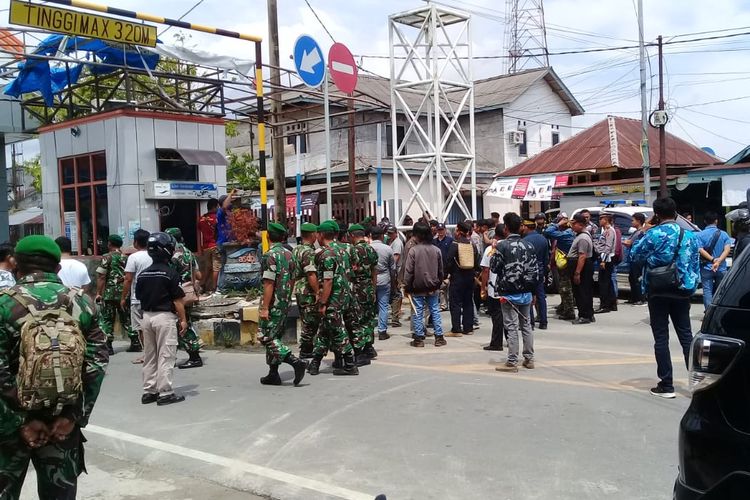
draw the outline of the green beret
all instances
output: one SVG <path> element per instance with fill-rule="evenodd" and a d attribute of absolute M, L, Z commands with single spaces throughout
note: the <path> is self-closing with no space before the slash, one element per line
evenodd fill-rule
<path fill-rule="evenodd" d="M 34 235 L 30 236 L 26 236 L 18 242 L 15 248 L 15 252 L 18 254 L 25 254 L 29 255 L 36 254 L 42 254 L 52 258 L 57 262 L 59 262 L 61 258 L 61 251 L 57 244 L 50 237 L 42 235 Z"/>
<path fill-rule="evenodd" d="M 318 231 L 321 232 L 329 232 L 334 233 L 338 232 L 338 227 L 334 222 L 329 220 L 330 221 L 325 221 L 321 223 L 318 227 Z"/>
<path fill-rule="evenodd" d="M 307 222 L 309 223 L 303 223 L 300 228 L 302 232 L 316 232 L 318 231 L 318 227 L 314 224 Z"/>
<path fill-rule="evenodd" d="M 329 224 L 332 229 L 327 229 L 330 231 L 334 232 L 338 232 L 340 231 L 340 227 L 338 223 L 334 220 L 326 220 L 320 225 L 325 224 Z"/>
<path fill-rule="evenodd" d="M 108 236 L 108 241 L 112 244 L 118 247 L 122 247 L 124 242 L 121 236 L 117 234 L 112 234 Z"/>
<path fill-rule="evenodd" d="M 348 231 L 348 232 L 363 231 L 366 229 L 361 225 L 359 224 L 353 224 L 349 226 Z"/>
<path fill-rule="evenodd" d="M 176 238 L 180 235 L 181 235 L 181 231 L 179 228 L 175 227 L 171 227 L 164 230 L 165 233 L 170 235 Z"/>
<path fill-rule="evenodd" d="M 274 222 L 269 222 L 268 225 L 268 231 L 272 233 L 285 234 L 287 233 L 287 229 L 281 224 Z"/>
<path fill-rule="evenodd" d="M 373 218 L 372 216 L 369 216 L 364 219 L 363 220 L 360 224 L 364 226 L 367 225 L 368 225 L 372 222 Z"/>

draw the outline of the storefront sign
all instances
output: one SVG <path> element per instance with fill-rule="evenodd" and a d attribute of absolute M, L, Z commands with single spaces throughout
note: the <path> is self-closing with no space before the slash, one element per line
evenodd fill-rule
<path fill-rule="evenodd" d="M 156 47 L 157 31 L 155 26 L 96 15 L 90 14 L 84 12 L 37 4 L 16 0 L 11 0 L 9 22 L 13 24 L 32 27 L 64 34 L 75 35 L 122 43 Z"/>
<path fill-rule="evenodd" d="M 552 193 L 555 183 L 555 176 L 550 176 L 548 177 L 531 177 L 529 183 L 526 193 L 524 197 L 524 201 L 548 201 L 552 199 Z"/>
<path fill-rule="evenodd" d="M 518 178 L 496 178 L 486 193 L 487 196 L 501 198 L 510 199 L 518 182 Z"/>
<path fill-rule="evenodd" d="M 71 240 L 73 248 L 72 249 L 76 254 L 80 254 L 79 240 L 78 235 L 77 215 L 75 211 L 71 211 L 69 212 L 64 212 L 64 228 L 65 236 Z"/>
<path fill-rule="evenodd" d="M 151 199 L 206 199 L 218 197 L 218 188 L 216 184 L 212 183 L 169 182 L 161 182 L 157 181 L 155 182 L 146 183 L 146 198 Z"/>
<path fill-rule="evenodd" d="M 644 192 L 644 186 L 641 184 L 627 184 L 629 185 L 609 186 L 603 186 L 595 188 L 594 191 L 595 196 L 607 196 L 615 194 L 628 194 L 633 193 Z"/>
<path fill-rule="evenodd" d="M 531 179 L 527 177 L 523 177 L 518 179 L 516 184 L 512 192 L 512 198 L 517 199 L 522 199 L 525 197 L 530 180 Z"/>

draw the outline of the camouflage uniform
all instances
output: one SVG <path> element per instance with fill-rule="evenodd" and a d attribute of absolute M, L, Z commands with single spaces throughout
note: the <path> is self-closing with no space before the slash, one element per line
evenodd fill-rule
<path fill-rule="evenodd" d="M 0 499 L 18 499 L 29 461 L 33 462 L 37 475 L 38 491 L 40 499 L 75 499 L 77 476 L 84 470 L 83 439 L 80 429 L 86 425 L 100 390 L 109 358 L 106 345 L 106 337 L 99 327 L 96 308 L 87 296 L 79 295 L 73 299 L 71 314 L 78 322 L 86 341 L 86 347 L 82 377 L 82 395 L 77 405 L 64 407 L 61 415 L 76 421 L 76 428 L 64 442 L 52 443 L 37 449 L 30 449 L 22 442 L 19 431 L 27 418 L 41 420 L 50 425 L 54 419 L 52 415 L 42 411 L 32 413 L 21 410 L 16 401 L 0 395 Z M 0 394 L 6 394 L 16 389 L 16 378 L 19 367 L 19 353 L 21 324 L 28 313 L 27 309 L 9 294 L 2 292 L 0 296 Z M 39 309 L 54 308 L 69 301 L 69 289 L 63 285 L 55 274 L 37 273 L 23 277 L 12 290 Z"/>
<path fill-rule="evenodd" d="M 293 290 L 294 277 L 296 273 L 296 266 L 291 252 L 283 247 L 281 243 L 274 243 L 268 252 L 264 253 L 261 259 L 262 280 L 274 280 L 274 293 L 271 304 L 262 304 L 269 310 L 269 320 L 260 319 L 259 329 L 261 336 L 260 341 L 266 348 L 267 365 L 280 365 L 292 351 L 282 341 Z"/>
<path fill-rule="evenodd" d="M 317 272 L 315 261 L 316 255 L 321 250 L 316 250 L 314 245 L 304 243 L 295 247 L 293 254 L 297 271 L 295 286 L 295 294 L 301 317 L 303 327 L 300 342 L 300 348 L 301 352 L 311 352 L 313 348 L 315 339 L 320 323 L 320 316 L 317 305 L 317 297 L 311 288 L 306 275 L 310 272 Z"/>
<path fill-rule="evenodd" d="M 355 330 L 355 336 L 357 343 L 354 347 L 358 349 L 363 349 L 369 344 L 373 344 L 377 318 L 377 306 L 375 292 L 375 287 L 373 283 L 373 269 L 377 266 L 378 258 L 377 253 L 364 239 L 353 245 L 353 252 L 356 256 L 357 265 L 354 270 L 353 291 L 356 315 Z"/>
<path fill-rule="evenodd" d="M 558 315 L 565 319 L 574 319 L 576 316 L 576 306 L 572 286 L 571 277 L 568 268 L 566 268 L 559 271 L 558 287 L 558 291 L 561 298 L 561 303 L 557 308 Z"/>
<path fill-rule="evenodd" d="M 114 331 L 115 317 L 118 316 L 121 326 L 131 340 L 138 340 L 138 334 L 131 328 L 130 315 L 130 299 L 126 300 L 126 305 L 124 309 L 120 305 L 122 294 L 127 256 L 118 250 L 104 255 L 96 273 L 104 276 L 105 284 L 99 318 L 99 326 L 106 336 L 108 341 L 114 340 Z"/>
<path fill-rule="evenodd" d="M 198 264 L 195 255 L 182 243 L 177 243 L 174 254 L 170 263 L 171 267 L 180 274 L 181 283 L 186 283 L 191 281 L 193 276 L 193 272 L 198 269 Z M 188 327 L 184 335 L 178 336 L 178 347 L 189 353 L 200 351 L 202 345 L 199 337 L 192 325 L 190 311 L 190 306 L 186 310 L 186 316 L 188 323 Z"/>
<path fill-rule="evenodd" d="M 345 355 L 352 353 L 352 349 L 342 316 L 342 312 L 348 304 L 351 291 L 343 263 L 343 258 L 334 248 L 332 243 L 316 255 L 316 265 L 321 288 L 325 279 L 332 280 L 332 286 L 325 313 L 321 319 L 320 330 L 315 342 L 314 354 L 316 358 L 324 358 L 329 348 L 336 353 L 341 353 Z"/>
<path fill-rule="evenodd" d="M 356 304 L 353 292 L 353 287 L 355 274 L 354 270 L 358 265 L 357 256 L 351 244 L 337 241 L 333 241 L 330 246 L 336 253 L 340 261 L 345 279 L 344 280 L 345 291 L 344 296 L 344 301 L 341 309 L 343 322 L 352 346 L 358 345 L 360 341 L 357 336 L 357 332 L 356 325 L 358 321 L 357 316 L 361 314 L 356 309 Z"/>

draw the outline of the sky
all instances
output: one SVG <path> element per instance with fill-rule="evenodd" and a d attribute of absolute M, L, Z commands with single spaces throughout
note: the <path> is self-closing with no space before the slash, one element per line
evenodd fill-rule
<path fill-rule="evenodd" d="M 727 159 L 750 143 L 747 131 L 750 124 L 750 68 L 745 64 L 750 54 L 750 0 L 644 0 L 645 41 L 654 43 L 658 35 L 663 35 L 665 42 L 664 72 L 666 107 L 670 116 L 668 131 L 700 147 L 710 147 L 722 158 Z M 388 77 L 388 60 L 371 56 L 388 56 L 388 15 L 426 5 L 423 0 L 307 0 L 327 29 L 329 35 L 304 0 L 278 0 L 281 65 L 286 68 L 294 67 L 290 57 L 294 42 L 300 34 L 314 36 L 326 52 L 334 39 L 347 45 L 365 70 Z M 572 119 L 575 132 L 606 118 L 608 114 L 640 118 L 638 49 L 628 48 L 600 52 L 551 55 L 550 64 L 586 110 L 585 115 Z M 545 0 L 544 5 L 548 49 L 551 54 L 612 47 L 632 47 L 638 40 L 635 0 Z M 264 0 L 109 0 L 109 5 L 177 19 L 198 4 L 183 20 L 267 37 L 267 6 Z M 452 8 L 465 10 L 472 15 L 473 53 L 478 56 L 499 56 L 474 60 L 473 68 L 476 78 L 504 74 L 505 2 L 498 0 L 445 0 Z M 207 51 L 252 60 L 253 43 L 194 32 L 187 43 Z M 650 108 L 657 109 L 658 64 L 655 47 L 649 47 L 649 66 Z M 749 33 L 722 39 L 678 43 L 693 38 L 731 35 Z M 160 36 L 169 42 L 176 28 Z M 9 0 L 0 0 L 0 9 L 7 9 Z M 0 11 L 1 19 L 8 11 Z"/>

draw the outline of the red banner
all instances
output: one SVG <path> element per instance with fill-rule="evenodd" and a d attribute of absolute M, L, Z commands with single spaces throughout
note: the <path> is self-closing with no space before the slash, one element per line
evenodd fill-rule
<path fill-rule="evenodd" d="M 530 177 L 523 177 L 519 178 L 512 193 L 512 198 L 517 199 L 522 199 L 525 197 L 528 187 L 530 181 Z"/>

